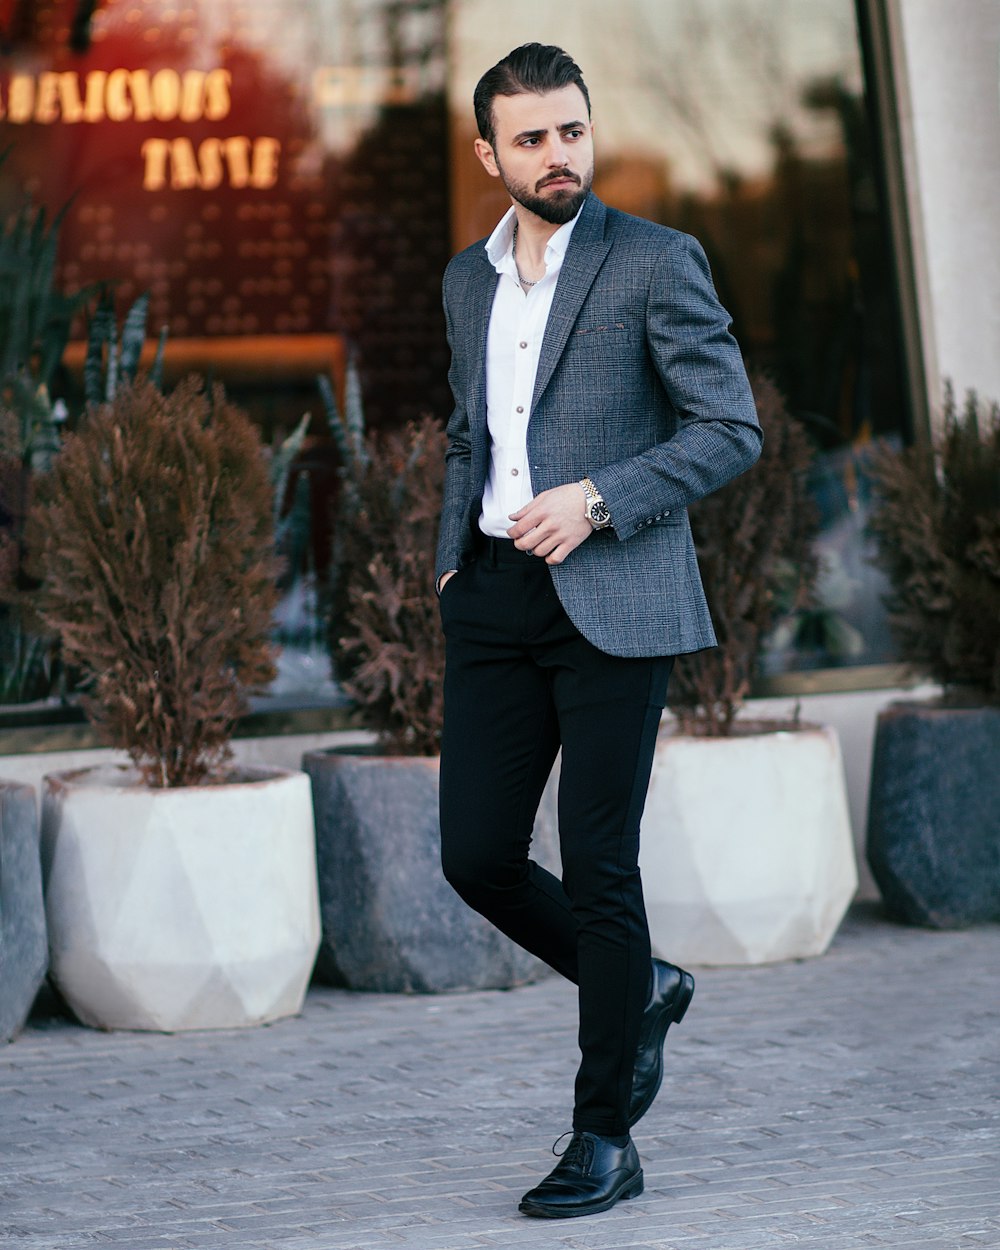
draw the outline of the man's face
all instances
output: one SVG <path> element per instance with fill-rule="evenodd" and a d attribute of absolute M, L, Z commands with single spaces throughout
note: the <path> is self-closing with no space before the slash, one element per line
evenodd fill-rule
<path fill-rule="evenodd" d="M 592 185 L 594 170 L 593 132 L 583 94 L 575 84 L 544 94 L 525 93 L 512 96 L 498 96 L 494 98 L 495 140 L 493 147 L 478 138 L 475 151 L 489 174 L 501 178 L 512 199 L 549 224 L 562 225 L 576 216 Z"/>

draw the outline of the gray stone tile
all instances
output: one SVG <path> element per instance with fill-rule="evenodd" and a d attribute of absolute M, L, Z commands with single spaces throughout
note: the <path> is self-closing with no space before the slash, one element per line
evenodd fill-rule
<path fill-rule="evenodd" d="M 866 907 L 852 913 L 828 954 L 818 960 L 759 969 L 700 969 L 696 999 L 682 1027 L 671 1031 L 665 1089 L 635 1134 L 646 1172 L 646 1194 L 601 1216 L 563 1222 L 534 1221 L 517 1214 L 517 1199 L 553 1166 L 550 1145 L 569 1125 L 575 1049 L 574 989 L 554 978 L 525 989 L 432 997 L 357 995 L 314 986 L 301 1017 L 256 1030 L 171 1036 L 92 1033 L 50 1012 L 35 1015 L 15 1043 L 0 1051 L 0 1245 L 25 1250 L 81 1250 L 114 1244 L 141 1250 L 455 1250 L 776 1250 L 925 1250 L 1000 1247 L 1000 927 L 945 933 L 897 928 Z"/>

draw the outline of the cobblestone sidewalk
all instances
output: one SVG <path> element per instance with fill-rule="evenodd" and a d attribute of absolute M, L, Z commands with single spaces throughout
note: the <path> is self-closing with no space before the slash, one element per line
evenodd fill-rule
<path fill-rule="evenodd" d="M 258 1030 L 171 1036 L 93 1032 L 54 1014 L 37 1013 L 23 1036 L 0 1053 L 0 1246 L 46 1250 L 118 1245 L 128 1250 L 477 1250 L 486 1247 L 550 1250 L 764 1250 L 792 1246 L 816 1250 L 1000 1248 L 1000 926 L 937 934 L 897 927 L 859 907 L 822 960 L 754 969 L 702 970 L 691 1011 L 669 1040 L 669 1075 L 659 1099 L 634 1133 L 645 1167 L 646 1194 L 599 1216 L 561 1222 L 532 1221 L 516 1213 L 517 1198 L 551 1168 L 550 1144 L 567 1126 L 575 1058 L 573 989 L 555 979 L 516 991 L 430 998 L 354 995 L 322 988 L 311 990 L 303 1017 Z"/>

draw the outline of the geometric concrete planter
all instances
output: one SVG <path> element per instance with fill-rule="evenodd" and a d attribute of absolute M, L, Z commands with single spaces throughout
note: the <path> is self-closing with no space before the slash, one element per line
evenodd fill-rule
<path fill-rule="evenodd" d="M 0 780 L 0 1043 L 11 1040 L 22 1028 L 44 979 L 48 964 L 48 948 L 42 892 L 37 807 L 34 787 Z"/>
<path fill-rule="evenodd" d="M 356 990 L 428 993 L 508 987 L 537 979 L 548 971 L 542 963 L 517 946 L 472 910 L 445 880 L 441 870 L 438 801 L 439 758 L 388 756 L 334 750 L 306 752 L 301 765 L 312 780 L 323 934 L 316 972 L 326 981 Z"/>
<path fill-rule="evenodd" d="M 889 913 L 904 922 L 938 928 L 951 928 L 1000 920 L 1000 707 L 960 707 L 905 703 L 892 705 L 878 716 L 870 796 L 867 856 Z"/>
<path fill-rule="evenodd" d="M 642 824 L 640 866 L 654 952 L 678 964 L 754 964 L 819 955 L 827 948 L 858 886 L 839 740 L 833 728 L 807 727 L 718 738 L 662 733 L 658 741 Z"/>
<path fill-rule="evenodd" d="M 227 784 L 161 789 L 144 787 L 130 768 L 108 767 L 48 774 L 43 801 L 42 853 L 53 979 L 79 1020 L 94 1027 L 165 1031 L 240 1027 L 273 1021 L 300 1011 L 318 946 L 319 920 L 309 781 L 302 773 L 270 768 L 245 768 Z"/>

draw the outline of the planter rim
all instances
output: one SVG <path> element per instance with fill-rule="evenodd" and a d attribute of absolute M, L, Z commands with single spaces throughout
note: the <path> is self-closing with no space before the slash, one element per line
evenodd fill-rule
<path fill-rule="evenodd" d="M 830 725 L 813 722 L 797 722 L 789 720 L 772 720 L 756 719 L 736 723 L 736 731 L 728 735 L 686 733 L 675 727 L 665 726 L 660 731 L 659 739 L 689 742 L 710 742 L 715 743 L 755 741 L 785 737 L 825 736 L 832 730 Z"/>
<path fill-rule="evenodd" d="M 44 788 L 49 791 L 89 790 L 120 794 L 153 794 L 176 795 L 188 793 L 204 794 L 224 791 L 237 787 L 244 788 L 261 787 L 277 781 L 306 776 L 301 770 L 265 765 L 240 766 L 223 780 L 196 786 L 164 787 L 151 787 L 143 783 L 137 770 L 130 765 L 105 763 L 76 769 L 53 771 L 43 776 Z"/>
<path fill-rule="evenodd" d="M 304 752 L 302 761 L 321 760 L 340 757 L 362 763 L 404 764 L 411 763 L 437 763 L 440 759 L 440 754 L 431 755 L 421 754 L 387 754 L 380 751 L 377 745 L 358 744 L 336 747 L 314 749 Z"/>
<path fill-rule="evenodd" d="M 892 701 L 879 711 L 879 716 L 894 715 L 908 712 L 926 715 L 961 714 L 979 715 L 985 712 L 992 712 L 1000 714 L 1000 704 L 992 703 L 985 700 L 978 702 L 965 702 L 949 701 L 948 696 L 942 695 L 930 699 L 910 700 L 901 699 Z"/>

